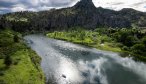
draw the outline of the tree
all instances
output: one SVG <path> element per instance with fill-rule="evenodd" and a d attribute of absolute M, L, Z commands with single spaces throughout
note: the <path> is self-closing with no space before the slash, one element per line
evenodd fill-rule
<path fill-rule="evenodd" d="M 137 40 L 134 36 L 127 36 L 125 39 L 125 40 L 124 44 L 129 47 L 134 46 L 132 45 L 136 44 Z"/>
<path fill-rule="evenodd" d="M 146 51 L 145 53 L 146 49 L 144 44 L 136 44 L 131 48 L 133 53 L 141 55 L 145 55 Z"/>
<path fill-rule="evenodd" d="M 19 36 L 18 35 L 14 35 L 14 39 L 13 37 L 14 41 L 14 42 L 18 43 L 20 40 Z"/>
<path fill-rule="evenodd" d="M 145 46 L 146 46 L 146 36 L 144 37 L 143 37 L 142 41 Z"/>
<path fill-rule="evenodd" d="M 6 55 L 8 56 L 5 57 L 4 64 L 6 64 L 6 66 L 10 66 L 12 64 L 12 60 L 10 56 Z"/>

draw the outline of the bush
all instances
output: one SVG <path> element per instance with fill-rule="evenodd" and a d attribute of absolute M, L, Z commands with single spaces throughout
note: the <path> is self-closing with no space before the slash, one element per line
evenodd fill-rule
<path fill-rule="evenodd" d="M 4 63 L 6 66 L 10 66 L 12 64 L 12 60 L 10 56 L 6 56 L 4 62 Z"/>
<path fill-rule="evenodd" d="M 146 36 L 144 37 L 143 37 L 142 41 L 145 46 L 146 46 Z"/>
<path fill-rule="evenodd" d="M 133 53 L 137 54 L 144 55 L 144 54 L 146 50 L 145 45 L 143 44 L 137 44 L 135 45 L 131 48 Z"/>
<path fill-rule="evenodd" d="M 116 43 L 116 46 L 121 48 L 121 47 L 125 46 L 121 43 Z"/>
<path fill-rule="evenodd" d="M 124 41 L 122 41 L 123 44 L 129 47 L 130 47 L 137 43 L 139 41 L 133 36 L 129 36 L 125 37 Z"/>
<path fill-rule="evenodd" d="M 123 45 L 122 50 L 128 51 L 129 49 L 129 47 L 125 46 L 124 47 Z"/>
<path fill-rule="evenodd" d="M 18 35 L 14 35 L 14 36 L 13 40 L 14 38 L 14 42 L 18 43 L 19 42 L 19 38 Z"/>

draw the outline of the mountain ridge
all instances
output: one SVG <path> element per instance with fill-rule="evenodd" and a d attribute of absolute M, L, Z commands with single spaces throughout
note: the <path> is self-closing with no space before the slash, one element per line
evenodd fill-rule
<path fill-rule="evenodd" d="M 96 8 L 93 3 L 92 0 L 82 0 L 78 2 L 74 6 L 66 8 L 58 9 L 52 9 L 48 11 L 32 12 L 27 12 L 29 11 L 22 12 L 10 13 L 2 15 L 0 21 L 0 27 L 5 28 L 5 27 L 15 29 L 13 30 L 20 31 L 24 31 L 37 30 L 41 31 L 46 30 L 53 30 L 60 29 L 60 30 L 72 27 L 77 27 L 77 26 L 86 28 L 90 29 L 94 29 L 98 27 L 103 27 L 124 28 L 124 27 L 128 28 L 133 26 L 134 25 L 144 27 L 146 27 L 146 13 L 134 10 L 135 9 L 126 8 L 119 11 L 109 10 L 111 9 L 105 9 L 101 7 Z M 18 25 L 19 23 L 19 27 Z M 26 20 L 23 20 L 24 19 Z"/>

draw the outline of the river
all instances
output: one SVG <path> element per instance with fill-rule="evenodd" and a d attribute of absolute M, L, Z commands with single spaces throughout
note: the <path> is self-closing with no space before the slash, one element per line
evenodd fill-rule
<path fill-rule="evenodd" d="M 130 58 L 126 57 L 126 58 L 121 57 L 120 54 L 112 52 L 105 51 L 94 49 L 96 48 L 91 48 L 80 45 L 58 40 L 53 39 L 40 35 L 29 35 L 24 37 L 24 38 L 27 42 L 28 46 L 30 46 L 42 59 L 41 66 L 45 74 L 48 81 L 53 84 L 146 84 L 146 64 L 145 64 L 141 62 L 136 62 Z"/>

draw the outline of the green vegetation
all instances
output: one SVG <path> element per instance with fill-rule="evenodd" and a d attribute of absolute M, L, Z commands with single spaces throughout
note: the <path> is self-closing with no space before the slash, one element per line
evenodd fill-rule
<path fill-rule="evenodd" d="M 17 22 L 21 21 L 19 22 L 23 21 L 21 22 L 27 22 L 29 20 L 26 18 L 12 17 L 8 16 L 5 18 L 9 21 L 13 21 Z"/>
<path fill-rule="evenodd" d="M 2 30 L 0 33 L 0 84 L 44 84 L 45 82 L 44 74 L 43 73 L 40 67 L 40 62 L 41 58 L 33 51 L 24 44 L 22 39 L 21 34 L 18 33 L 10 30 Z"/>
<path fill-rule="evenodd" d="M 52 38 L 64 40 L 76 43 L 85 45 L 99 49 L 111 51 L 118 52 L 125 52 L 131 54 L 135 57 L 136 60 L 146 61 L 146 32 L 144 32 L 141 30 L 137 28 L 128 29 L 124 28 L 121 29 L 117 28 L 98 28 L 94 30 L 87 30 L 79 28 L 76 28 L 65 31 L 56 31 L 48 33 L 47 36 Z"/>
<path fill-rule="evenodd" d="M 16 12 L 0 15 L 0 27 L 1 29 L 10 28 L 15 31 L 23 33 L 30 32 L 36 32 L 34 31 L 40 32 L 56 30 L 69 29 L 69 28 L 78 26 L 83 27 L 87 29 L 94 29 L 97 27 L 103 27 L 122 28 L 124 27 L 129 28 L 134 26 L 141 27 L 141 28 L 146 27 L 146 14 L 145 12 L 141 12 L 133 9 L 127 8 L 125 8 L 119 11 L 109 10 L 110 9 L 105 9 L 101 7 L 96 8 L 91 0 L 85 1 L 87 0 L 80 0 L 79 2 L 74 5 L 75 6 L 59 9 L 53 9 L 45 11 L 34 12 L 26 11 Z"/>

